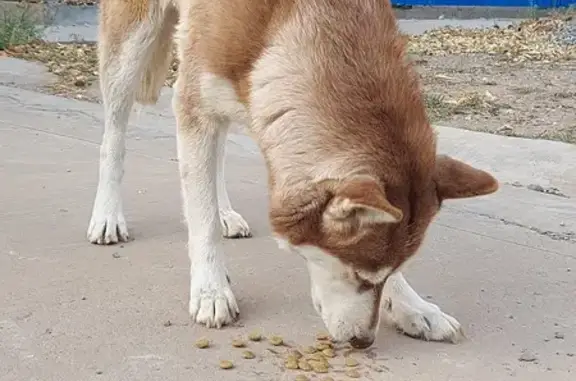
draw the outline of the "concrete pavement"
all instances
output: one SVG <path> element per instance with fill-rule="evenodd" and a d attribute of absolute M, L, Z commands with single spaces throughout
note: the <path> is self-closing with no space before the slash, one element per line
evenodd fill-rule
<path fill-rule="evenodd" d="M 294 376 L 280 371 L 278 360 L 265 343 L 252 346 L 259 359 L 245 361 L 228 345 L 231 337 L 257 328 L 284 336 L 293 342 L 306 343 L 324 327 L 311 306 L 303 260 L 280 251 L 270 236 L 266 215 L 266 175 L 254 142 L 238 133 L 230 136 L 227 174 L 232 202 L 253 227 L 253 239 L 225 241 L 227 260 L 242 313 L 240 323 L 219 332 L 190 324 L 187 314 L 188 259 L 185 248 L 186 234 L 181 215 L 174 135 L 175 124 L 169 108 L 169 90 L 157 107 L 145 110 L 131 122 L 124 189 L 126 218 L 135 240 L 121 246 L 101 247 L 90 245 L 84 238 L 96 186 L 98 149 L 103 121 L 100 105 L 55 97 L 0 85 L 0 381 L 175 380 L 199 381 L 292 380 Z M 503 183 L 500 193 L 472 201 L 449 202 L 429 231 L 425 246 L 406 274 L 416 290 L 457 318 L 464 326 L 469 340 L 457 345 L 426 343 L 404 337 L 387 327 L 381 329 L 375 348 L 360 358 L 363 363 L 373 365 L 365 379 L 398 381 L 489 380 L 575 380 L 576 364 L 576 147 L 560 143 L 502 137 L 439 127 L 441 150 L 493 171 Z M 200 351 L 192 345 L 199 336 L 209 337 L 215 344 L 213 349 Z M 235 360 L 237 368 L 226 372 L 217 368 L 218 359 Z M 529 185 L 540 185 L 544 190 L 554 188 L 564 195 L 551 195 L 529 189 Z"/>

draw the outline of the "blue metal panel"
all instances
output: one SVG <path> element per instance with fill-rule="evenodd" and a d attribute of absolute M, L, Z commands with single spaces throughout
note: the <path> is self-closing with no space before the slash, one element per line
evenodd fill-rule
<path fill-rule="evenodd" d="M 523 7 L 546 8 L 559 8 L 572 6 L 576 6 L 576 0 L 392 0 L 392 4 L 399 6 L 452 6 L 459 7 L 469 6 L 502 7 Z"/>

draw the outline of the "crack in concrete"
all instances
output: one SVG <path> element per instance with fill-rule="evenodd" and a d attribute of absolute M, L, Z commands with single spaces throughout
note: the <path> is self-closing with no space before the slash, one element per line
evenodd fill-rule
<path fill-rule="evenodd" d="M 533 226 L 525 225 L 515 221 L 513 221 L 486 213 L 468 212 L 476 215 L 482 217 L 498 221 L 506 225 L 511 226 L 519 227 L 549 238 L 556 241 L 561 241 L 568 242 L 574 244 L 576 243 L 576 232 L 572 231 L 567 231 L 561 232 L 549 230 L 544 230 Z"/>

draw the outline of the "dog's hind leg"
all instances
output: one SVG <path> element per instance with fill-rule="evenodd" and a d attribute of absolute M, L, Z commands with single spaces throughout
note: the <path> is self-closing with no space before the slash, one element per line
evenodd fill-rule
<path fill-rule="evenodd" d="M 103 2 L 101 9 L 99 44 L 100 84 L 103 99 L 104 113 L 104 130 L 100 151 L 99 178 L 97 190 L 87 236 L 90 242 L 98 244 L 110 244 L 128 240 L 129 236 L 123 211 L 121 193 L 120 189 L 124 171 L 125 137 L 129 117 L 134 101 L 145 104 L 155 103 L 167 73 L 173 43 L 172 37 L 178 16 L 176 10 L 165 0 L 141 0 L 130 2 Z"/>

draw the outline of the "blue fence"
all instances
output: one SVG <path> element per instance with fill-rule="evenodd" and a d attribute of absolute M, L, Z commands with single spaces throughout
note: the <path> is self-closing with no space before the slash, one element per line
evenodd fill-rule
<path fill-rule="evenodd" d="M 488 7 L 518 7 L 543 8 L 563 8 L 572 6 L 576 6 L 576 0 L 392 0 L 392 3 L 397 6 L 432 6 L 439 7 L 446 6 L 463 7 L 467 6 Z"/>

